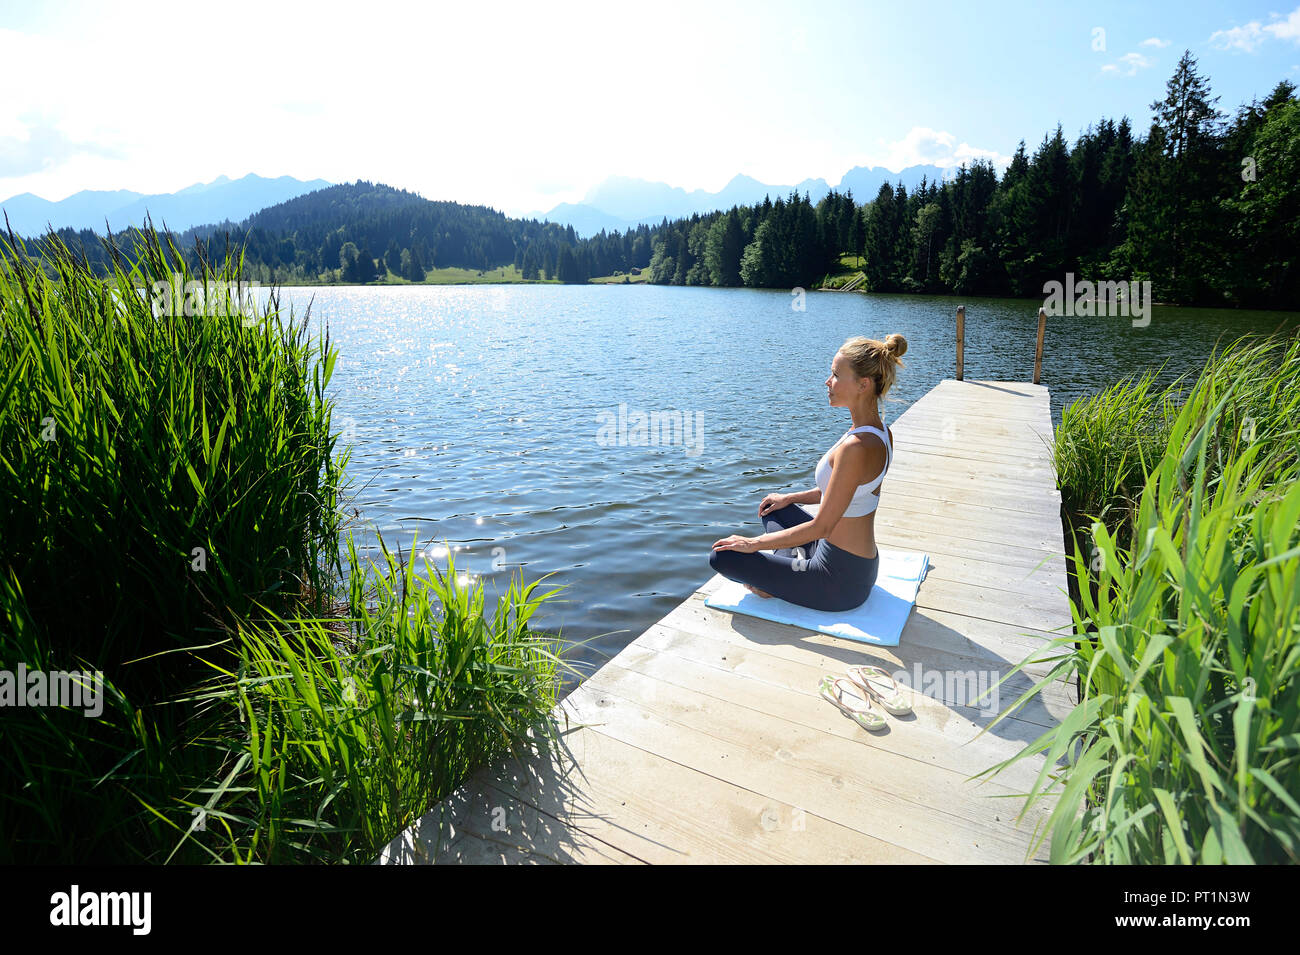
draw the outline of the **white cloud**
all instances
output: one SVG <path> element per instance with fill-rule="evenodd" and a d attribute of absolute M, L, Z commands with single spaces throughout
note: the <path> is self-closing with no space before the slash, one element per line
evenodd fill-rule
<path fill-rule="evenodd" d="M 1218 49 L 1225 50 L 1233 49 L 1243 52 L 1253 52 L 1263 42 L 1264 34 L 1258 21 L 1252 21 L 1244 26 L 1234 27 L 1228 30 L 1215 31 L 1208 40 Z"/>
<path fill-rule="evenodd" d="M 1161 49 L 1167 47 L 1171 41 L 1161 39 L 1157 37 L 1151 37 L 1142 41 L 1139 45 L 1145 47 L 1152 47 L 1157 49 Z"/>
<path fill-rule="evenodd" d="M 1133 52 L 1122 55 L 1116 62 L 1106 64 L 1101 67 L 1101 72 L 1129 76 L 1134 76 L 1141 69 L 1148 68 L 1153 65 L 1154 60 L 1140 53 Z"/>
<path fill-rule="evenodd" d="M 915 165 L 937 165 L 948 171 L 956 170 L 964 162 L 968 167 L 975 158 L 989 159 L 1000 172 L 1010 163 L 1011 157 L 990 149 L 982 149 L 960 141 L 951 133 L 918 126 L 912 128 L 902 139 L 886 144 L 882 158 L 872 163 L 896 171 Z"/>
<path fill-rule="evenodd" d="M 1289 39 L 1300 45 L 1300 6 L 1290 13 L 1286 19 L 1271 23 L 1262 27 L 1265 31 L 1280 39 Z"/>
<path fill-rule="evenodd" d="M 0 116 L 0 180 L 31 175 L 58 167 L 79 156 L 98 156 L 116 159 L 122 158 L 122 154 L 115 149 L 88 142 L 74 141 L 55 123 L 40 116 L 26 115 L 22 117 Z"/>
<path fill-rule="evenodd" d="M 1273 13 L 1274 20 L 1266 25 L 1257 20 L 1225 30 L 1215 31 L 1208 40 L 1217 48 L 1223 50 L 1235 50 L 1241 52 L 1253 52 L 1269 37 L 1292 41 L 1300 45 L 1300 7 L 1296 7 L 1285 19 Z"/>

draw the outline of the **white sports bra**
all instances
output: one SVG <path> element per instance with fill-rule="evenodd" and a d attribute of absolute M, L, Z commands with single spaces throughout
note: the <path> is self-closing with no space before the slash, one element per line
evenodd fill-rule
<path fill-rule="evenodd" d="M 872 432 L 880 436 L 887 449 L 887 458 L 885 469 L 872 481 L 858 486 L 849 505 L 842 516 L 847 517 L 859 517 L 872 513 L 878 505 L 879 497 L 872 493 L 880 484 L 892 460 L 892 447 L 887 431 L 871 426 L 862 426 L 850 430 L 825 453 L 816 466 L 815 475 L 816 483 L 824 494 L 827 489 L 832 468 L 829 462 L 830 453 L 850 434 L 866 431 Z"/>

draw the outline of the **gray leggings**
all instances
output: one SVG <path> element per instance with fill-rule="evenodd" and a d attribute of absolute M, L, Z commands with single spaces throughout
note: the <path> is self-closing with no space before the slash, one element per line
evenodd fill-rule
<path fill-rule="evenodd" d="M 865 558 L 837 547 L 824 538 L 804 545 L 808 558 L 800 560 L 788 547 L 778 550 L 773 554 L 762 552 L 745 553 L 733 550 L 713 550 L 709 557 L 710 567 L 728 579 L 751 585 L 773 596 L 798 605 L 826 611 L 843 611 L 853 609 L 865 602 L 877 578 L 880 557 Z M 812 521 L 812 515 L 795 503 L 762 516 L 766 534 Z"/>

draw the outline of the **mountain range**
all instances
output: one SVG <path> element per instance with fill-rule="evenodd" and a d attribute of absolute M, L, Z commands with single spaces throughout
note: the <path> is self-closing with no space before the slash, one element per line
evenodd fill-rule
<path fill-rule="evenodd" d="M 141 225 L 148 213 L 156 226 L 182 232 L 192 227 L 242 221 L 259 211 L 333 184 L 323 179 L 304 181 L 288 176 L 266 178 L 251 174 L 235 180 L 222 176 L 208 183 L 199 183 L 174 193 L 148 195 L 125 190 L 79 192 L 59 201 L 46 200 L 27 192 L 0 202 L 15 233 L 31 236 L 43 233 L 46 227 L 103 230 L 106 222 L 114 232 Z M 570 226 L 582 237 L 649 224 L 761 202 L 766 195 L 773 200 L 796 192 L 816 203 L 832 189 L 824 178 L 806 179 L 794 185 L 770 185 L 739 173 L 717 192 L 684 189 L 638 178 L 611 176 L 589 190 L 580 203 L 562 203 L 547 211 L 524 214 L 520 218 L 543 220 Z M 846 172 L 835 189 L 842 194 L 851 189 L 858 204 L 873 200 L 883 183 L 901 183 L 911 191 L 924 179 L 939 181 L 950 171 L 935 165 L 915 165 L 896 172 L 883 167 L 857 166 Z"/>
<path fill-rule="evenodd" d="M 814 205 L 832 189 L 823 178 L 807 179 L 793 186 L 766 184 L 749 176 L 737 174 L 717 193 L 699 189 L 690 191 L 642 179 L 617 176 L 609 177 L 587 192 L 581 203 L 562 203 L 545 212 L 527 213 L 522 218 L 546 220 L 572 226 L 579 236 L 589 237 L 601 231 L 626 230 L 639 224 L 658 225 L 663 218 L 671 219 L 761 202 L 765 196 L 785 198 L 792 190 L 801 195 L 806 192 Z M 949 170 L 933 165 L 915 165 L 896 172 L 883 167 L 858 166 L 848 170 L 835 188 L 840 194 L 852 189 L 856 203 L 862 204 L 875 198 L 882 183 L 901 183 L 911 191 L 923 179 L 940 182 Z"/>
<path fill-rule="evenodd" d="M 221 176 L 208 183 L 198 183 L 174 193 L 145 194 L 124 190 L 102 191 L 84 190 L 59 201 L 50 201 L 28 193 L 19 194 L 0 203 L 15 233 L 30 236 L 44 233 L 49 222 L 55 228 L 92 229 L 102 234 L 106 223 L 115 232 L 143 224 L 146 214 L 150 215 L 155 226 L 181 232 L 193 226 L 239 221 L 264 208 L 332 184 L 322 179 L 303 181 L 287 176 L 268 178 L 250 174 L 236 180 Z"/>

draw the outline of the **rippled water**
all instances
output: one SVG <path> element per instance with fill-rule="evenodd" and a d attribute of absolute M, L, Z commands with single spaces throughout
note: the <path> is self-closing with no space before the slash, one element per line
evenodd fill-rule
<path fill-rule="evenodd" d="M 847 410 L 827 406 L 824 383 L 834 351 L 850 335 L 903 333 L 910 345 L 894 391 L 882 411 L 887 424 L 955 369 L 955 298 L 808 292 L 802 312 L 789 292 L 644 286 L 503 285 L 286 289 L 298 311 L 311 298 L 314 323 L 327 322 L 341 357 L 330 389 L 337 402 L 335 420 L 355 447 L 350 467 L 360 542 L 375 557 L 373 530 L 408 550 L 417 531 L 426 558 L 446 568 L 441 542 L 454 548 L 457 569 L 483 578 L 489 595 L 502 592 L 520 567 L 528 581 L 552 573 L 543 586 L 567 585 L 534 622 L 585 644 L 573 659 L 598 667 L 711 576 L 708 557 L 712 541 L 731 533 L 758 534 L 757 504 L 767 492 L 810 488 L 818 456 L 849 426 Z M 1167 362 L 1163 381 L 1200 368 L 1218 337 L 1297 326 L 1300 314 L 1154 308 L 1149 326 L 1136 329 L 1128 318 L 1051 318 L 1045 338 L 1042 382 L 1051 389 L 1053 423 L 1068 403 L 1133 371 Z M 1032 380 L 1038 302 L 1023 300 L 967 300 L 965 375 L 968 379 Z M 692 426 L 671 444 L 636 443 L 635 432 L 601 427 L 621 413 L 634 415 L 680 411 Z"/>

